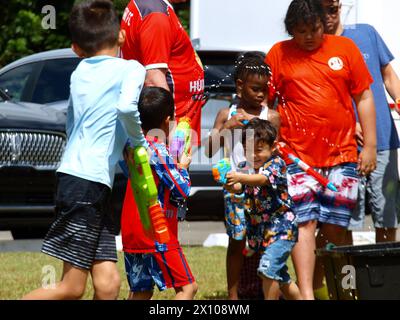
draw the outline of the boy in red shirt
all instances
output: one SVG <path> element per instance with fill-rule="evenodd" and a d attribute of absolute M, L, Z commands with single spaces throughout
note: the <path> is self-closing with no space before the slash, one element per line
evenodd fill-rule
<path fill-rule="evenodd" d="M 170 240 L 167 244 L 160 244 L 145 235 L 129 182 L 122 214 L 121 226 L 123 249 L 125 253 L 125 260 L 126 272 L 131 292 L 129 298 L 135 300 L 143 300 L 152 298 L 155 283 L 160 291 L 170 288 L 174 288 L 176 292 L 176 299 L 185 300 L 193 299 L 198 288 L 178 241 L 178 220 L 177 213 L 179 207 L 190 194 L 190 181 L 187 169 L 191 161 L 190 157 L 183 155 L 177 168 L 173 159 L 169 153 L 168 148 L 161 137 L 169 136 L 169 123 L 174 117 L 174 107 L 172 95 L 165 89 L 157 87 L 144 87 L 139 102 L 139 109 L 142 126 L 151 153 L 150 162 L 158 190 L 158 199 L 168 221 Z"/>

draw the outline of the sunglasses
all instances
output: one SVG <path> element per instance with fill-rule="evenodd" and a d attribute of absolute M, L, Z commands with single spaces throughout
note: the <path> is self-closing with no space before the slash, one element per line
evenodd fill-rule
<path fill-rule="evenodd" d="M 325 9 L 325 13 L 330 15 L 334 15 L 338 13 L 339 9 L 339 6 L 329 6 L 331 7 L 326 7 Z"/>

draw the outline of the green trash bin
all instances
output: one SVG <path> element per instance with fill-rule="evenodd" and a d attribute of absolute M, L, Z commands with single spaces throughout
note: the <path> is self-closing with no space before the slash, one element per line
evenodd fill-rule
<path fill-rule="evenodd" d="M 317 256 L 321 258 L 325 270 L 326 280 L 331 301 L 332 300 L 400 300 L 400 242 L 388 243 L 370 245 L 354 246 L 336 247 L 328 245 L 325 249 L 320 249 L 316 250 Z"/>

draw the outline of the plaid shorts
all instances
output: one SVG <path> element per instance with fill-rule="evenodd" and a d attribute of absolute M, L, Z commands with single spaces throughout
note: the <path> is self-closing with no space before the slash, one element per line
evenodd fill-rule
<path fill-rule="evenodd" d="M 233 194 L 228 192 L 224 188 L 223 192 L 224 194 L 225 212 L 225 223 L 227 231 L 228 236 L 233 239 L 239 241 L 244 239 L 246 235 L 246 222 L 244 204 L 244 193 L 240 194 Z"/>
<path fill-rule="evenodd" d="M 297 214 L 298 223 L 301 224 L 316 220 L 322 223 L 331 224 L 347 228 L 349 224 L 352 213 L 357 203 L 359 176 L 357 170 L 357 164 L 353 163 L 345 163 L 331 168 L 315 169 L 318 172 L 329 179 L 337 188 L 339 192 L 334 192 L 320 185 L 314 178 L 303 171 L 294 164 L 288 166 L 288 179 L 289 193 L 294 202 L 294 206 L 293 211 Z"/>
<path fill-rule="evenodd" d="M 96 261 L 108 261 L 117 262 L 117 255 L 114 225 L 110 203 L 111 190 L 108 186 L 66 174 L 57 173 L 58 183 L 56 201 L 56 210 L 57 214 L 56 219 L 45 237 L 42 248 L 42 252 L 59 259 L 81 269 L 90 270 Z"/>

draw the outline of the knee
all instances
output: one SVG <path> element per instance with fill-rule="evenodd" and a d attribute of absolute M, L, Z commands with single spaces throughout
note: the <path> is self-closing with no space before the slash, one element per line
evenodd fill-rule
<path fill-rule="evenodd" d="M 121 284 L 121 280 L 119 274 L 115 273 L 107 276 L 109 277 L 105 277 L 98 279 L 94 282 L 94 286 L 95 294 L 96 299 L 107 300 L 114 300 L 118 298 L 119 293 Z"/>
<path fill-rule="evenodd" d="M 198 290 L 198 286 L 197 282 L 194 282 L 181 288 L 181 291 L 183 291 L 184 296 L 188 298 L 193 299 L 196 294 Z"/>
<path fill-rule="evenodd" d="M 63 293 L 63 298 L 66 300 L 80 300 L 83 296 L 85 292 L 86 287 L 85 284 L 76 284 L 72 285 L 65 283 L 61 282 L 61 286 Z"/>

